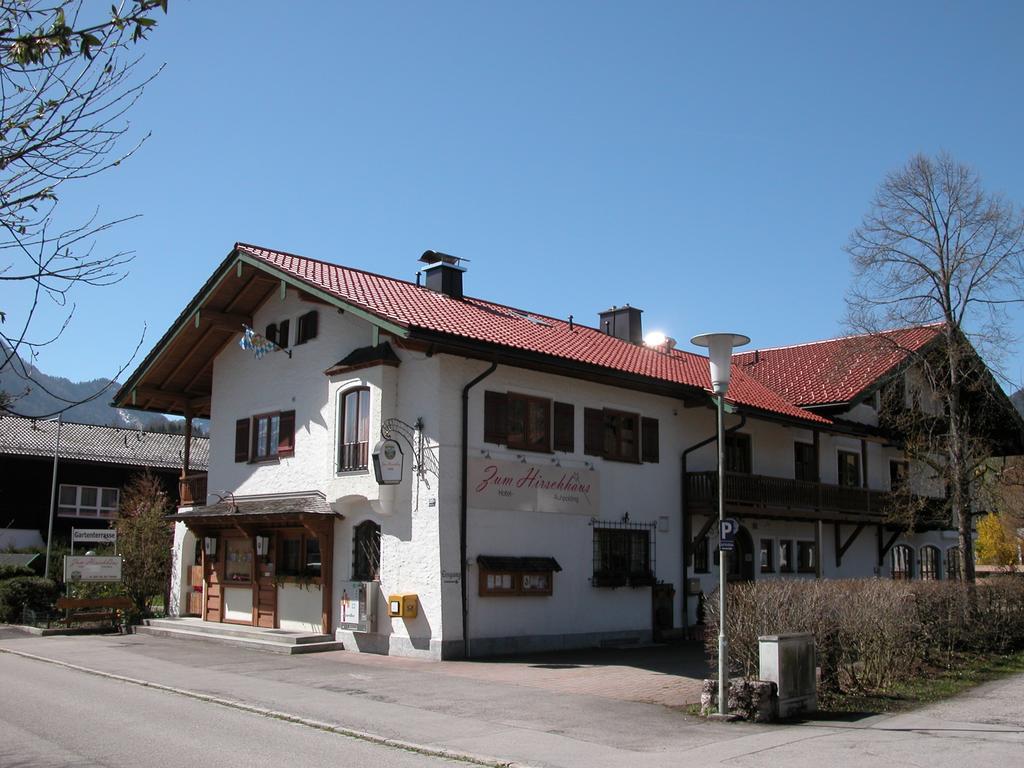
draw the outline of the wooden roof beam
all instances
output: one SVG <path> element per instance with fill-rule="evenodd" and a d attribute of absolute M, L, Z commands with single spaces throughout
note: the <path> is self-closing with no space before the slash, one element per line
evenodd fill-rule
<path fill-rule="evenodd" d="M 154 387 L 139 386 L 132 389 L 133 404 L 141 400 L 163 400 L 171 402 L 183 408 L 187 405 L 192 408 L 197 408 L 210 403 L 211 395 L 199 395 L 182 392 L 159 389 Z"/>
<path fill-rule="evenodd" d="M 194 318 L 195 327 L 198 328 L 203 325 L 230 331 L 241 331 L 243 325 L 252 327 L 253 321 L 252 316 L 240 313 L 223 312 L 202 308 L 195 311 Z"/>

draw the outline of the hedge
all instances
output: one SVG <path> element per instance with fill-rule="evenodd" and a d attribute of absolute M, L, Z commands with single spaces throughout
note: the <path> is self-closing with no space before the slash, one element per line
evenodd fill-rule
<path fill-rule="evenodd" d="M 995 577 L 975 585 L 949 581 L 831 580 L 768 580 L 728 586 L 728 634 L 731 665 L 739 676 L 758 677 L 760 635 L 810 631 L 815 635 L 823 688 L 850 688 L 862 692 L 884 690 L 913 676 L 922 663 L 949 664 L 957 652 L 1003 653 L 1024 648 L 1024 578 Z M 706 650 L 713 667 L 717 665 L 718 595 L 706 601 Z"/>
<path fill-rule="evenodd" d="M 52 611 L 59 593 L 58 585 L 52 580 L 36 576 L 19 576 L 0 581 L 0 622 L 11 623 L 21 623 L 23 612 L 25 607 L 38 612 L 48 612 Z"/>

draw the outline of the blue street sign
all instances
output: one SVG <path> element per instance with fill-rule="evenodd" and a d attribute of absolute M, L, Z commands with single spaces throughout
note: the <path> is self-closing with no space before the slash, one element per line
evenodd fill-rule
<path fill-rule="evenodd" d="M 735 538 L 739 530 L 739 522 L 734 518 L 724 518 L 720 524 L 720 540 L 719 547 L 721 551 L 735 551 Z"/>

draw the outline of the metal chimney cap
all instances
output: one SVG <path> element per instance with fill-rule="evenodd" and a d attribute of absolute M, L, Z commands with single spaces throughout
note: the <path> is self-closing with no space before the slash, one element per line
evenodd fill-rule
<path fill-rule="evenodd" d="M 430 250 L 426 250 L 421 256 L 419 261 L 429 265 L 441 263 L 450 265 L 457 266 L 462 262 L 468 262 L 469 260 L 441 252 Z"/>

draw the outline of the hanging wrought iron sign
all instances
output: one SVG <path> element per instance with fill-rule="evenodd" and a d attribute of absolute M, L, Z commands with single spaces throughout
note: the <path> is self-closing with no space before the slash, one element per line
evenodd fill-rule
<path fill-rule="evenodd" d="M 372 458 L 375 477 L 378 484 L 383 485 L 392 485 L 401 483 L 403 476 L 404 458 L 402 450 L 397 441 L 389 438 L 380 440 L 373 449 Z"/>

